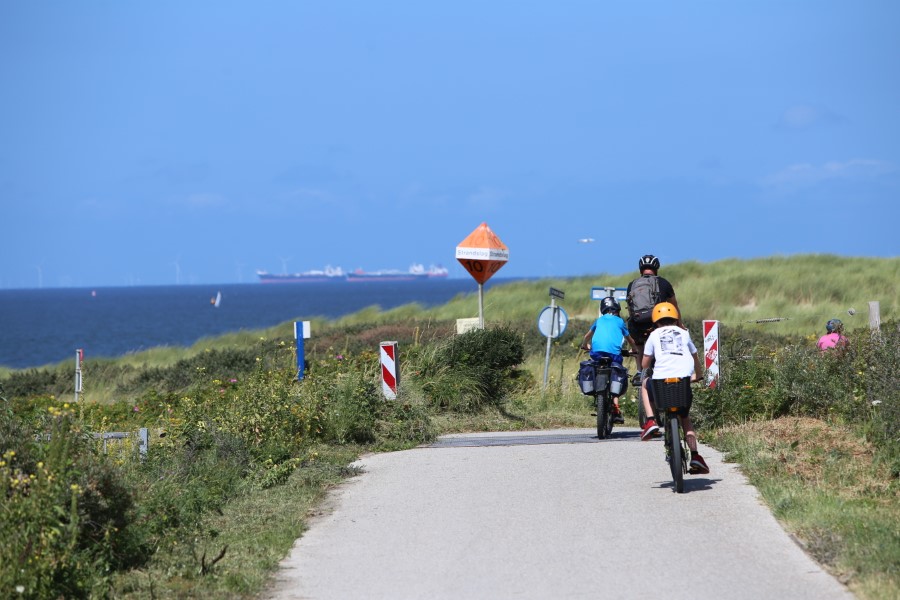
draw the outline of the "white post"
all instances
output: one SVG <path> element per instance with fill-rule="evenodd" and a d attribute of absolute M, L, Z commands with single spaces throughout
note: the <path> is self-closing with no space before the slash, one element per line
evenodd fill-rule
<path fill-rule="evenodd" d="M 74 401 L 77 403 L 79 399 L 79 395 L 82 394 L 82 371 L 83 353 L 83 349 L 76 349 L 76 356 L 75 383 Z"/>
<path fill-rule="evenodd" d="M 719 339 L 718 327 L 719 322 L 715 320 L 704 320 L 703 323 L 706 381 L 707 385 L 710 389 L 716 388 L 718 384 L 719 372 L 719 357 L 718 353 Z"/>
<path fill-rule="evenodd" d="M 484 313 L 483 290 L 483 284 L 479 282 L 478 287 L 479 316 L 479 329 L 484 330 L 484 319 L 483 315 Z"/>
<path fill-rule="evenodd" d="M 149 437 L 147 428 L 139 428 L 139 448 L 140 458 L 142 461 L 146 458 L 148 450 L 148 441 Z"/>
<path fill-rule="evenodd" d="M 880 331 L 880 303 L 877 301 L 871 301 L 868 303 L 869 311 L 869 325 L 870 329 L 876 331 Z"/>

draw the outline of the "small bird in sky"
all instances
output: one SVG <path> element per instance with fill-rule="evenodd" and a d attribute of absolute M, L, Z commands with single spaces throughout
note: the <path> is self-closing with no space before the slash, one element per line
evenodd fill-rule
<path fill-rule="evenodd" d="M 578 243 L 591 243 L 595 241 L 594 238 L 593 238 L 587 237 L 589 238 L 584 238 L 578 239 Z"/>

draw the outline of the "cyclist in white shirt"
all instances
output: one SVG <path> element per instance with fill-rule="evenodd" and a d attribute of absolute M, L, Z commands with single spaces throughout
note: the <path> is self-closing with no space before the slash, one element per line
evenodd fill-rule
<path fill-rule="evenodd" d="M 679 315 L 677 308 L 672 303 L 663 302 L 654 306 L 652 318 L 655 328 L 650 334 L 645 345 L 642 365 L 645 375 L 652 366 L 652 379 L 689 378 L 693 381 L 699 380 L 701 366 L 696 347 L 691 339 L 688 331 L 678 325 Z M 691 454 L 689 473 L 694 474 L 702 474 L 709 473 L 709 468 L 698 452 L 696 436 L 689 414 L 692 397 L 689 396 L 688 406 L 679 410 L 679 414 Z M 642 442 L 650 439 L 660 430 L 653 417 L 646 421 L 641 434 Z M 643 397 L 645 414 L 653 415 L 648 398 Z M 652 386 L 647 385 L 647 389 L 652 401 Z"/>

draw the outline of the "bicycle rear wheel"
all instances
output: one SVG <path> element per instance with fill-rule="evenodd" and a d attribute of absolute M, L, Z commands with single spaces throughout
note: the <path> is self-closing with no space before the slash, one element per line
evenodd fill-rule
<path fill-rule="evenodd" d="M 601 393 L 596 396 L 597 424 L 597 434 L 599 439 L 605 439 L 609 434 L 611 427 L 611 418 L 609 405 L 610 401 L 607 397 L 605 393 Z"/>
<path fill-rule="evenodd" d="M 684 474 L 683 461 L 685 460 L 681 440 L 681 433 L 679 419 L 677 415 L 671 415 L 668 420 L 665 435 L 669 452 L 670 462 L 670 468 L 674 483 L 675 493 L 683 493 L 684 489 Z"/>

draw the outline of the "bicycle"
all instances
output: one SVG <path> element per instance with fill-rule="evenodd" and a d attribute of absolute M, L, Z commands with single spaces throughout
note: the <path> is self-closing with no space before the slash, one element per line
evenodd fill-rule
<path fill-rule="evenodd" d="M 581 362 L 578 380 L 583 393 L 593 397 L 593 403 L 596 409 L 598 439 L 605 439 L 611 435 L 613 424 L 613 411 L 614 403 L 611 397 L 624 395 L 628 384 L 627 369 L 612 362 L 611 357 L 602 357 L 596 360 L 592 359 Z M 621 381 L 614 380 L 613 375 L 614 370 L 619 372 Z"/>
<path fill-rule="evenodd" d="M 688 474 L 691 453 L 683 432 L 680 418 L 678 414 L 679 409 L 689 407 L 691 377 L 679 378 L 651 379 L 648 384 L 652 386 L 652 400 L 654 415 L 658 424 L 664 427 L 664 442 L 666 459 L 669 464 L 674 484 L 674 492 L 679 493 L 684 493 L 684 475 Z M 665 414 L 665 421 L 661 418 Z"/>
<path fill-rule="evenodd" d="M 631 385 L 636 389 L 636 402 L 638 410 L 638 427 L 643 428 L 647 419 L 642 398 L 642 373 L 640 369 L 631 379 Z"/>

